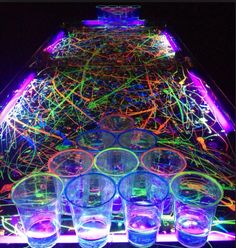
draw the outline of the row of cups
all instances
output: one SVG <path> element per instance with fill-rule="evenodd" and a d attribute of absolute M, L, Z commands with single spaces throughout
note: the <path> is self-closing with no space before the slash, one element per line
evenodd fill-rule
<path fill-rule="evenodd" d="M 201 247 L 206 242 L 217 205 L 223 195 L 222 188 L 212 177 L 196 172 L 183 172 L 187 166 L 184 156 L 176 150 L 157 146 L 157 136 L 149 130 L 135 128 L 135 122 L 131 117 L 121 114 L 111 114 L 103 117 L 99 122 L 100 129 L 90 130 L 79 134 L 76 140 L 77 149 L 70 149 L 58 152 L 51 157 L 48 162 L 49 173 L 38 173 L 22 179 L 12 188 L 12 200 L 16 205 L 23 225 L 24 233 L 31 247 L 51 247 L 55 245 L 60 235 L 61 219 L 61 214 L 72 215 L 74 227 L 81 247 L 102 247 L 107 243 L 110 230 L 112 215 L 118 213 L 124 214 L 125 224 L 129 242 L 138 247 L 148 247 L 156 242 L 163 214 L 170 214 L 174 209 L 177 240 L 187 247 Z"/>
<path fill-rule="evenodd" d="M 69 149 L 57 153 L 48 160 L 49 173 L 34 174 L 23 179 L 14 186 L 12 192 L 12 200 L 16 205 L 24 228 L 24 232 L 31 247 L 52 247 L 57 241 L 60 235 L 61 214 L 68 214 L 72 215 L 74 227 L 81 247 L 102 247 L 107 243 L 111 225 L 112 213 L 122 212 L 124 214 L 125 224 L 129 242 L 135 246 L 142 247 L 148 247 L 154 244 L 158 238 L 158 233 L 161 223 L 162 215 L 174 210 L 176 233 L 178 241 L 187 247 L 201 247 L 206 243 L 217 205 L 223 196 L 223 189 L 216 180 L 202 173 L 190 171 L 183 172 L 186 166 L 186 162 L 182 154 L 172 149 L 157 147 L 138 155 L 132 151 L 121 147 L 111 147 L 94 154 L 81 149 Z M 140 161 L 143 166 L 138 168 Z"/>
<path fill-rule="evenodd" d="M 102 150 L 106 148 L 116 146 L 128 149 L 137 152 L 141 152 L 145 150 L 151 149 L 151 148 L 156 146 L 157 142 L 157 136 L 152 132 L 150 130 L 137 128 L 133 128 L 116 133 L 103 129 L 95 129 L 87 131 L 82 133 L 77 137 L 76 142 L 77 147 L 94 153 Z"/>

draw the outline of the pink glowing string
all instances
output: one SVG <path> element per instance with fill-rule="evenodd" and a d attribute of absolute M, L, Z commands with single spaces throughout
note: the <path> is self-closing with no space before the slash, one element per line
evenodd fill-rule
<path fill-rule="evenodd" d="M 215 231 L 211 231 L 208 237 L 208 241 L 231 241 L 235 240 L 235 234 L 233 233 L 226 233 Z M 26 237 L 22 236 L 17 236 L 13 235 L 11 236 L 0 236 L 0 244 L 5 243 L 27 243 L 27 241 Z M 127 236 L 123 233 L 119 233 L 117 234 L 110 234 L 109 237 L 109 242 L 114 243 L 127 243 L 128 241 Z M 158 234 L 157 237 L 157 242 L 177 242 L 176 234 L 172 233 L 174 234 Z M 58 243 L 76 243 L 79 241 L 78 240 L 76 235 L 61 235 L 59 238 Z"/>

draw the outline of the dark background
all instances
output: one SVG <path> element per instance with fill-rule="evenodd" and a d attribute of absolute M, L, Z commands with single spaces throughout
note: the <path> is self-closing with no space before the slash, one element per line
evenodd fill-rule
<path fill-rule="evenodd" d="M 189 49 L 197 60 L 225 94 L 230 101 L 234 104 L 235 100 L 235 32 L 235 3 L 176 3 L 166 2 L 168 3 L 137 3 L 141 6 L 140 15 L 141 19 L 145 19 L 153 23 L 164 25 L 165 24 L 174 31 Z M 101 2 L 97 3 L 0 3 L 0 92 L 13 79 L 16 74 L 22 70 L 35 51 L 50 37 L 55 34 L 62 23 L 78 23 L 84 19 L 96 19 L 96 14 L 95 5 L 104 3 Z M 111 1 L 110 4 L 116 4 Z M 127 3 L 132 5 L 132 2 Z"/>

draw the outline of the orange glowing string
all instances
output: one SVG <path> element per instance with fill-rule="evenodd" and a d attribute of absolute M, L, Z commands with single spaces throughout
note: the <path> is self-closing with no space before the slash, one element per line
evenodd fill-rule
<path fill-rule="evenodd" d="M 13 184 L 12 182 L 11 184 L 7 184 L 3 185 L 3 186 L 0 191 L 0 194 L 11 191 Z"/>
<path fill-rule="evenodd" d="M 148 86 L 150 91 L 150 95 L 153 96 L 154 95 L 152 87 L 150 81 L 148 73 L 146 73 L 146 78 Z"/>
<path fill-rule="evenodd" d="M 164 123 L 159 126 L 157 130 L 154 131 L 155 134 L 160 134 L 162 129 L 166 126 L 169 121 L 170 121 L 171 117 L 169 117 Z"/>
<path fill-rule="evenodd" d="M 206 146 L 205 141 L 203 137 L 197 137 L 196 139 L 200 144 L 201 145 L 203 150 L 207 151 L 208 150 Z"/>
<path fill-rule="evenodd" d="M 229 197 L 224 197 L 227 201 L 228 199 L 228 202 L 223 200 L 222 198 L 221 202 L 222 204 L 230 209 L 230 210 L 235 211 L 236 210 L 235 207 L 235 200 L 234 200 Z"/>
<path fill-rule="evenodd" d="M 140 127 L 145 128 L 153 114 L 154 114 L 155 111 L 151 111 L 151 112 L 145 121 L 142 125 L 142 126 Z"/>
<path fill-rule="evenodd" d="M 132 116 L 141 114 L 153 111 L 155 111 L 157 107 L 155 105 L 153 108 L 141 111 L 128 114 L 130 115 L 128 116 Z"/>
<path fill-rule="evenodd" d="M 17 119 L 11 119 L 18 123 L 22 125 L 27 127 L 27 128 L 35 131 L 39 133 L 40 133 L 53 137 L 57 139 L 62 140 L 62 138 L 61 137 L 54 134 L 52 134 L 43 130 L 30 126 L 23 122 Z M 14 127 L 10 124 L 10 120 L 8 123 L 8 124 L 21 135 L 22 135 L 24 134 L 20 132 Z"/>

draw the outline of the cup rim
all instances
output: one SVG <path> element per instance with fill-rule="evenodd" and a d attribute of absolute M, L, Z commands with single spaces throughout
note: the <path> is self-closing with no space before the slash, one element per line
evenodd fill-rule
<path fill-rule="evenodd" d="M 35 177 L 42 176 L 50 176 L 57 179 L 60 183 L 62 187 L 61 188 L 60 193 L 59 191 L 59 196 L 61 196 L 64 190 L 64 184 L 61 178 L 58 176 L 54 174 L 46 172 L 38 172 L 40 173 L 35 173 L 25 177 L 20 180 L 12 187 L 11 194 L 11 198 L 14 204 L 16 205 L 20 202 L 18 200 L 14 199 L 14 195 L 15 191 L 19 185 L 26 181 Z M 54 199 L 43 205 L 48 205 L 55 201 L 57 201 L 57 199 Z M 22 203 L 20 204 L 25 205 L 29 205 L 31 204 Z M 32 207 L 33 209 L 33 206 Z"/>
<path fill-rule="evenodd" d="M 181 172 L 184 171 L 187 166 L 187 162 L 183 154 L 176 150 L 171 148 L 161 147 L 155 147 L 151 149 L 150 149 L 142 154 L 140 158 L 141 163 L 144 168 L 149 171 L 155 174 L 166 177 L 176 175 L 176 174 Z M 143 162 L 145 156 L 152 151 L 170 151 L 177 154 L 182 160 L 184 163 L 184 164 L 179 172 L 173 173 L 168 173 L 156 172 L 152 170 L 148 167 L 145 165 L 144 160 Z"/>
<path fill-rule="evenodd" d="M 101 167 L 97 165 L 97 160 L 98 156 L 104 153 L 112 150 L 125 151 L 133 155 L 133 156 L 136 160 L 136 162 L 137 162 L 135 167 L 131 170 L 129 171 L 131 172 L 135 170 L 136 170 L 139 165 L 139 160 L 137 155 L 132 151 L 131 150 L 120 147 L 109 147 L 111 148 L 107 148 L 96 154 L 96 156 L 94 158 L 94 166 L 102 173 L 109 176 L 114 177 L 120 177 L 126 175 L 126 173 L 120 174 L 116 174 L 108 173 L 104 172 Z"/>
<path fill-rule="evenodd" d="M 91 169 L 93 165 L 94 157 L 92 154 L 87 151 L 81 149 L 71 148 L 73 149 L 68 149 L 57 152 L 50 157 L 47 164 L 48 170 L 49 168 L 49 173 L 52 173 L 59 176 L 60 177 L 67 178 L 76 177 L 74 176 L 78 176 L 82 173 L 74 175 L 66 175 L 58 173 L 51 168 L 51 164 L 54 159 L 59 155 L 63 154 L 63 153 L 67 152 L 71 153 L 72 152 L 81 152 L 86 154 L 91 159 L 91 163 L 90 164 L 86 170 L 82 172 L 83 174 L 87 172 Z"/>
<path fill-rule="evenodd" d="M 112 116 L 116 116 L 125 117 L 130 120 L 132 124 L 132 129 L 135 125 L 135 122 L 133 118 L 131 116 L 123 114 L 124 113 L 113 113 L 105 115 L 100 119 L 99 124 L 99 126 L 102 127 L 102 121 L 108 117 Z M 114 133 L 119 133 L 124 131 L 122 130 L 118 131 L 110 129 L 105 129 L 103 130 L 107 130 Z"/>
<path fill-rule="evenodd" d="M 87 173 L 79 176 L 69 181 L 65 188 L 64 193 L 66 198 L 69 203 L 77 207 L 83 208 L 86 209 L 91 209 L 100 207 L 106 204 L 112 200 L 116 194 L 116 185 L 114 180 L 110 177 L 106 175 L 100 173 L 94 172 L 90 172 L 92 173 Z M 82 177 L 86 177 L 91 175 L 97 175 L 102 176 L 108 179 L 112 183 L 114 187 L 114 191 L 111 197 L 106 201 L 101 204 L 98 205 L 94 207 L 95 206 L 88 207 L 90 206 L 83 206 L 76 204 L 68 198 L 68 193 L 67 195 L 68 190 L 67 190 L 70 185 L 75 181 Z"/>
<path fill-rule="evenodd" d="M 125 149 L 129 149 L 129 147 L 127 147 L 121 144 L 120 140 L 121 136 L 127 133 L 134 131 L 139 131 L 145 133 L 147 133 L 154 138 L 155 142 L 156 143 L 147 148 L 143 149 L 133 149 L 132 147 L 132 150 L 137 151 L 146 151 L 150 149 L 155 148 L 158 140 L 156 134 L 151 131 L 147 129 L 137 128 L 130 128 L 132 129 L 128 129 L 123 131 L 118 135 L 117 140 L 118 144 L 122 147 L 127 148 Z"/>
<path fill-rule="evenodd" d="M 88 130 L 81 133 L 77 136 L 76 140 L 76 144 L 78 147 L 87 151 L 102 151 L 101 149 L 95 150 L 97 149 L 89 149 L 85 147 L 78 144 L 79 139 L 84 135 L 88 133 L 101 132 L 102 134 L 102 132 L 110 134 L 112 137 L 113 135 L 114 140 L 111 145 L 110 147 L 112 147 L 116 142 L 116 136 L 110 131 L 104 129 L 98 128 L 96 129 Z"/>
<path fill-rule="evenodd" d="M 216 180 L 216 179 L 206 174 L 200 173 L 202 172 L 190 171 L 186 171 L 176 174 L 170 181 L 170 186 L 169 186 L 171 194 L 179 201 L 187 205 L 195 207 L 201 206 L 202 208 L 206 208 L 215 206 L 220 202 L 223 197 L 224 193 L 222 186 Z M 175 192 L 172 186 L 173 186 L 173 182 L 178 178 L 183 176 L 186 175 L 194 175 L 202 177 L 210 181 L 216 185 L 220 191 L 220 196 L 215 202 L 207 204 L 208 205 L 202 205 L 194 204 L 190 202 L 187 202 L 180 198 Z"/>
<path fill-rule="evenodd" d="M 163 178 L 158 175 L 155 174 L 148 171 L 135 171 L 137 172 L 132 172 L 123 177 L 119 180 L 117 188 L 118 188 L 118 192 L 122 199 L 126 201 L 127 202 L 131 203 L 138 206 L 144 206 L 141 204 L 133 202 L 129 200 L 125 197 L 124 196 L 121 192 L 120 190 L 120 186 L 122 182 L 125 178 L 130 176 L 134 174 L 148 174 L 153 176 L 157 178 L 161 181 L 166 185 L 167 192 L 164 198 L 163 196 L 163 199 L 161 199 L 162 202 L 166 199 L 169 193 L 169 186 L 167 181 Z M 148 207 L 153 206 L 155 206 L 156 205 L 151 203 L 149 204 L 144 205 L 146 206 Z"/>

